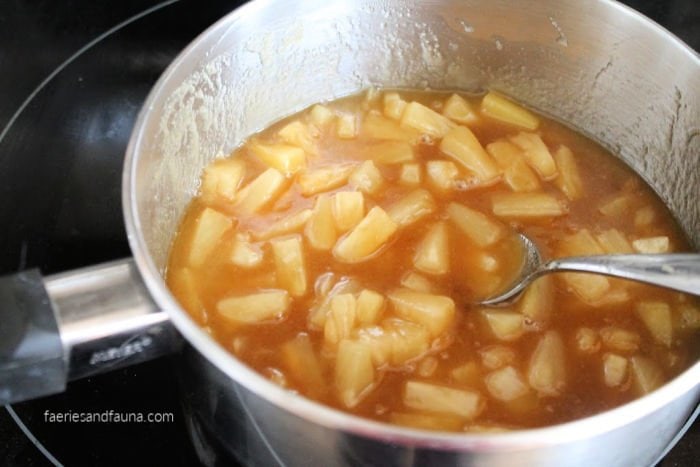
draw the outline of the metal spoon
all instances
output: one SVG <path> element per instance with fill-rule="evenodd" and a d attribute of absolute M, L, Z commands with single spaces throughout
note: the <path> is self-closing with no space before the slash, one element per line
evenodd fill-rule
<path fill-rule="evenodd" d="M 700 295 L 700 254 L 689 253 L 673 254 L 638 254 L 604 255 L 559 258 L 543 263 L 537 247 L 529 238 L 522 234 L 517 234 L 525 252 L 525 259 L 520 273 L 515 282 L 502 292 L 479 302 L 483 305 L 495 305 L 510 301 L 519 295 L 529 284 L 542 275 L 553 272 L 582 272 L 595 273 L 643 282 L 668 288 L 695 295 Z"/>

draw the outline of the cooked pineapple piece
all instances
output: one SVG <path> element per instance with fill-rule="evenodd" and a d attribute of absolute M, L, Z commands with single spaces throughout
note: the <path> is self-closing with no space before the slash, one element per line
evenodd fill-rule
<path fill-rule="evenodd" d="M 700 310 L 695 306 L 686 304 L 678 307 L 674 315 L 674 328 L 684 331 L 695 330 L 700 329 Z"/>
<path fill-rule="evenodd" d="M 668 303 L 651 301 L 644 301 L 637 304 L 636 309 L 636 313 L 645 325 L 654 339 L 665 346 L 670 347 L 673 339 L 673 329 L 671 309 Z"/>
<path fill-rule="evenodd" d="M 584 189 L 580 174 L 573 153 L 568 147 L 561 145 L 553 155 L 554 160 L 559 172 L 558 177 L 554 179 L 554 183 L 566 196 L 571 201 L 581 198 L 584 193 Z"/>
<path fill-rule="evenodd" d="M 481 358 L 482 364 L 485 368 L 493 370 L 500 368 L 513 363 L 516 359 L 516 353 L 512 348 L 502 345 L 493 345 L 486 347 L 479 350 L 479 354 Z"/>
<path fill-rule="evenodd" d="M 256 140 L 252 140 L 248 145 L 249 149 L 264 163 L 270 167 L 275 169 L 287 176 L 290 176 L 306 166 L 306 153 L 302 148 L 285 144 L 265 144 Z"/>
<path fill-rule="evenodd" d="M 458 185 L 459 170 L 453 162 L 441 160 L 431 160 L 426 163 L 426 170 L 429 183 L 434 187 L 441 191 L 448 191 L 456 188 Z"/>
<path fill-rule="evenodd" d="M 335 116 L 334 112 L 326 106 L 319 104 L 315 104 L 310 111 L 309 116 L 311 123 L 315 125 L 319 128 L 323 128 L 334 120 Z"/>
<path fill-rule="evenodd" d="M 430 335 L 427 329 L 423 326 L 412 322 L 394 318 L 383 322 L 383 327 L 389 332 L 390 338 L 390 354 L 389 356 L 391 365 L 398 366 L 405 364 L 407 362 L 424 356 L 430 347 Z"/>
<path fill-rule="evenodd" d="M 473 173 L 484 183 L 489 183 L 495 181 L 500 174 L 500 170 L 494 159 L 488 154 L 476 137 L 467 127 L 461 126 L 456 126 L 447 133 L 440 144 L 440 150 L 445 154 L 451 157 L 457 162 Z"/>
<path fill-rule="evenodd" d="M 367 346 L 370 350 L 372 362 L 375 368 L 380 368 L 390 364 L 392 355 L 392 345 L 393 337 L 391 333 L 387 331 L 381 326 L 366 326 L 357 330 L 356 336 L 357 340 Z"/>
<path fill-rule="evenodd" d="M 631 300 L 631 296 L 628 290 L 624 287 L 624 283 L 613 287 L 600 298 L 601 299 L 587 301 L 587 303 L 597 308 L 617 306 L 630 301 Z"/>
<path fill-rule="evenodd" d="M 278 135 L 282 141 L 288 144 L 300 147 L 309 155 L 317 155 L 318 149 L 315 142 L 315 138 L 319 136 L 318 131 L 312 128 L 298 120 L 289 123 L 279 130 Z"/>
<path fill-rule="evenodd" d="M 357 405 L 371 390 L 375 382 L 375 373 L 370 350 L 368 346 L 362 343 L 345 339 L 340 342 L 336 359 L 335 378 L 335 383 L 339 399 L 346 408 L 351 408 Z"/>
<path fill-rule="evenodd" d="M 502 309 L 483 309 L 479 312 L 483 317 L 489 329 L 496 338 L 503 341 L 511 341 L 516 340 L 524 333 L 523 320 L 523 315 L 513 311 Z"/>
<path fill-rule="evenodd" d="M 447 331 L 454 321 L 455 309 L 455 303 L 450 297 L 419 292 L 413 290 L 402 288 L 393 290 L 388 293 L 388 297 L 392 304 L 395 312 L 399 317 L 424 326 L 428 329 L 433 337 L 436 337 Z"/>
<path fill-rule="evenodd" d="M 520 374 L 513 366 L 507 366 L 487 374 L 485 378 L 485 384 L 488 391 L 493 397 L 501 401 L 510 402 L 525 396 L 531 391 Z"/>
<path fill-rule="evenodd" d="M 338 241 L 333 249 L 333 254 L 336 259 L 342 262 L 349 263 L 356 263 L 366 260 L 380 249 L 398 229 L 397 223 L 389 217 L 385 211 L 378 206 L 374 206 L 366 215 L 352 230 Z"/>
<path fill-rule="evenodd" d="M 368 160 L 363 162 L 360 166 L 353 171 L 349 178 L 349 183 L 366 194 L 371 195 L 376 193 L 384 185 L 384 178 L 373 162 Z"/>
<path fill-rule="evenodd" d="M 492 255 L 485 252 L 479 252 L 475 254 L 476 258 L 475 264 L 484 272 L 496 272 L 499 268 L 499 260 Z"/>
<path fill-rule="evenodd" d="M 253 237 L 258 240 L 267 240 L 271 238 L 301 231 L 304 226 L 311 216 L 313 211 L 310 209 L 304 209 L 296 213 L 291 214 L 278 220 L 263 230 L 252 232 Z"/>
<path fill-rule="evenodd" d="M 189 268 L 185 267 L 171 272 L 169 276 L 169 282 L 173 293 L 182 307 L 202 325 L 207 324 L 208 320 L 208 314 L 199 296 L 195 275 Z"/>
<path fill-rule="evenodd" d="M 492 200 L 492 211 L 496 216 L 510 218 L 531 219 L 557 217 L 562 216 L 568 213 L 568 207 L 556 197 L 550 194 L 541 192 L 531 193 L 516 192 L 512 193 L 498 193 L 493 195 Z"/>
<path fill-rule="evenodd" d="M 417 102 L 410 102 L 405 107 L 400 120 L 402 128 L 411 128 L 435 138 L 443 138 L 451 128 L 457 126 L 447 118 L 431 109 Z"/>
<path fill-rule="evenodd" d="M 542 395 L 549 396 L 559 396 L 565 388 L 566 384 L 566 373 L 565 348 L 561 338 L 558 332 L 551 330 L 545 333 L 541 338 L 531 358 L 528 371 L 528 380 L 531 386 Z"/>
<path fill-rule="evenodd" d="M 285 366 L 291 377 L 306 388 L 310 394 L 318 396 L 323 390 L 325 384 L 320 362 L 317 357 L 307 333 L 300 333 L 294 338 L 288 341 L 281 346 L 281 355 Z"/>
<path fill-rule="evenodd" d="M 418 245 L 413 258 L 413 264 L 419 270 L 425 273 L 435 275 L 442 275 L 448 273 L 450 262 L 447 225 L 443 222 L 438 222 L 431 227 Z"/>
<path fill-rule="evenodd" d="M 417 163 L 404 163 L 401 167 L 399 177 L 399 183 L 405 186 L 414 187 L 420 184 L 422 180 L 422 171 L 421 166 Z"/>
<path fill-rule="evenodd" d="M 566 282 L 580 298 L 587 302 L 592 303 L 601 300 L 604 295 L 610 290 L 610 282 L 608 278 L 600 275 L 576 273 L 564 273 L 562 276 Z M 580 256 L 604 254 L 603 250 L 591 233 L 586 229 L 581 229 L 576 233 L 563 238 L 559 246 L 559 252 L 561 256 Z"/>
<path fill-rule="evenodd" d="M 299 297 L 305 295 L 307 291 L 307 275 L 304 257 L 302 239 L 300 235 L 296 234 L 290 237 L 271 240 L 271 244 L 279 285 L 285 289 L 294 297 Z"/>
<path fill-rule="evenodd" d="M 219 200 L 230 202 L 234 201 L 239 186 L 245 174 L 246 167 L 245 162 L 237 158 L 235 159 L 226 159 L 217 161 L 207 166 L 204 171 L 201 187 L 201 194 L 202 198 L 205 203 L 214 203 Z"/>
<path fill-rule="evenodd" d="M 657 237 L 641 238 L 633 241 L 632 246 L 636 252 L 646 254 L 657 254 L 668 253 L 670 250 L 670 242 L 668 236 L 655 236 Z"/>
<path fill-rule="evenodd" d="M 442 110 L 442 114 L 446 117 L 457 123 L 467 125 L 474 123 L 478 120 L 478 116 L 469 103 L 463 98 L 456 94 L 454 94 L 448 98 Z"/>
<path fill-rule="evenodd" d="M 481 380 L 481 372 L 478 363 L 474 361 L 470 361 L 453 368 L 450 372 L 450 377 L 458 384 L 470 386 L 477 386 Z"/>
<path fill-rule="evenodd" d="M 333 216 L 332 207 L 332 200 L 330 196 L 326 195 L 319 195 L 317 199 L 311 216 L 306 224 L 304 232 L 306 237 L 313 248 L 320 250 L 330 250 L 335 245 L 337 238 L 337 233 Z"/>
<path fill-rule="evenodd" d="M 333 296 L 330 301 L 329 312 L 324 327 L 324 339 L 326 343 L 334 346 L 344 339 L 349 338 L 355 327 L 357 321 L 356 310 L 356 300 L 353 294 L 348 293 L 344 293 Z"/>
<path fill-rule="evenodd" d="M 343 114 L 338 117 L 336 127 L 336 133 L 339 139 L 352 139 L 356 137 L 358 132 L 356 120 L 354 115 L 348 114 Z"/>
<path fill-rule="evenodd" d="M 402 228 L 407 226 L 434 212 L 436 208 L 435 202 L 430 192 L 424 189 L 415 189 L 393 204 L 387 209 L 386 213 L 397 226 Z"/>
<path fill-rule="evenodd" d="M 243 296 L 237 296 L 225 298 L 219 301 L 216 306 L 217 312 L 226 319 L 234 322 L 250 324 L 273 320 L 282 318 L 288 311 L 290 304 L 290 298 L 287 290 L 268 290 L 263 292 L 255 293 Z"/>
<path fill-rule="evenodd" d="M 440 415 L 418 413 L 396 412 L 392 412 L 389 417 L 389 421 L 393 424 L 408 427 L 420 429 L 442 431 L 459 431 L 464 424 L 464 420 L 458 417 L 446 414 Z"/>
<path fill-rule="evenodd" d="M 196 268 L 202 266 L 205 261 L 214 250 L 225 234 L 232 226 L 232 222 L 229 218 L 215 210 L 210 208 L 205 208 L 199 216 L 191 242 L 188 260 L 189 265 Z"/>
<path fill-rule="evenodd" d="M 485 406 L 482 396 L 478 392 L 470 390 L 461 390 L 415 381 L 408 381 L 405 385 L 403 400 L 404 405 L 411 408 L 428 412 L 460 416 L 467 419 L 472 419 L 479 415 Z"/>
<path fill-rule="evenodd" d="M 356 302 L 356 313 L 358 322 L 363 325 L 371 324 L 375 324 L 378 322 L 385 307 L 385 300 L 384 296 L 372 290 L 367 289 L 363 289 L 357 297 Z"/>
<path fill-rule="evenodd" d="M 636 210 L 634 217 L 634 222 L 635 228 L 639 229 L 647 227 L 653 222 L 655 218 L 655 214 L 654 209 L 650 206 L 645 206 Z"/>
<path fill-rule="evenodd" d="M 544 276 L 535 280 L 525 291 L 519 303 L 519 311 L 524 317 L 526 327 L 531 327 L 535 329 L 542 329 L 549 321 L 553 310 L 554 298 L 554 285 L 552 276 Z"/>
<path fill-rule="evenodd" d="M 503 178 L 506 183 L 513 191 L 520 192 L 526 192 L 537 191 L 541 189 L 540 181 L 537 175 L 526 162 L 521 149 L 508 141 L 503 140 L 499 140 L 485 146 L 487 151 L 497 162 L 503 172 Z"/>
<path fill-rule="evenodd" d="M 259 212 L 273 201 L 278 198 L 287 186 L 288 181 L 282 173 L 273 168 L 269 168 L 249 183 L 237 193 L 235 205 L 242 213 L 249 214 Z"/>
<path fill-rule="evenodd" d="M 623 216 L 631 210 L 634 202 L 630 194 L 621 194 L 605 202 L 599 207 L 599 211 L 606 216 L 612 218 L 618 218 Z"/>
<path fill-rule="evenodd" d="M 400 120 L 402 114 L 407 104 L 400 96 L 397 92 L 389 92 L 384 95 L 383 103 L 384 105 L 383 112 L 385 116 L 395 120 Z"/>
<path fill-rule="evenodd" d="M 414 149 L 412 145 L 403 141 L 386 141 L 367 146 L 365 151 L 367 158 L 372 160 L 376 163 L 389 165 L 394 164 L 401 164 L 414 161 L 415 159 Z"/>
<path fill-rule="evenodd" d="M 616 387 L 621 385 L 625 382 L 627 375 L 628 360 L 624 357 L 614 354 L 608 353 L 603 356 L 603 377 L 605 385 L 609 387 Z"/>
<path fill-rule="evenodd" d="M 597 332 L 593 329 L 586 327 L 582 327 L 577 329 L 574 337 L 577 350 L 582 353 L 587 354 L 594 354 L 600 350 L 600 340 Z"/>
<path fill-rule="evenodd" d="M 554 180 L 558 175 L 558 170 L 554 159 L 540 136 L 534 133 L 529 133 L 521 132 L 516 135 L 510 137 L 510 140 L 524 151 L 524 156 L 529 165 L 538 173 L 543 180 Z"/>
<path fill-rule="evenodd" d="M 330 309 L 331 300 L 338 295 L 348 293 L 353 294 L 362 290 L 359 284 L 354 278 L 344 277 L 336 281 L 333 273 L 328 273 L 318 277 L 314 286 L 316 297 L 310 309 L 308 317 L 308 327 L 313 330 L 320 330 L 324 328 Z"/>
<path fill-rule="evenodd" d="M 596 239 L 606 254 L 628 254 L 634 252 L 632 246 L 625 236 L 618 230 L 613 228 L 604 231 L 596 235 Z"/>
<path fill-rule="evenodd" d="M 415 291 L 429 293 L 433 293 L 435 290 L 435 285 L 428 279 L 424 276 L 413 271 L 410 271 L 404 275 L 401 279 L 400 285 L 404 287 Z"/>
<path fill-rule="evenodd" d="M 457 203 L 450 203 L 447 209 L 447 212 L 450 219 L 458 228 L 463 233 L 473 242 L 481 248 L 489 246 L 494 244 L 503 238 L 505 234 L 505 230 L 499 222 L 478 211 Z"/>
<path fill-rule="evenodd" d="M 346 191 L 336 193 L 333 197 L 332 210 L 336 228 L 340 232 L 344 232 L 352 228 L 360 222 L 364 216 L 364 198 L 362 192 L 356 191 Z"/>
<path fill-rule="evenodd" d="M 264 256 L 261 248 L 257 245 L 251 244 L 249 240 L 245 235 L 237 234 L 233 242 L 230 259 L 234 265 L 244 268 L 253 268 L 259 266 L 262 262 Z"/>
<path fill-rule="evenodd" d="M 613 326 L 607 326 L 599 330 L 600 336 L 603 344 L 606 348 L 622 352 L 633 352 L 638 350 L 641 339 L 637 333 L 621 328 Z"/>
<path fill-rule="evenodd" d="M 300 187 L 302 195 L 308 197 L 320 193 L 332 190 L 341 186 L 347 182 L 350 175 L 353 171 L 355 167 L 349 166 L 334 165 L 336 166 L 317 168 L 310 171 L 304 171 L 299 174 L 297 181 Z"/>
<path fill-rule="evenodd" d="M 401 127 L 398 122 L 385 117 L 378 113 L 369 112 L 365 117 L 361 125 L 360 131 L 361 135 L 367 138 L 379 140 L 399 141 L 406 142 L 410 144 L 416 144 L 420 139 L 420 133 L 414 129 L 410 128 Z"/>
<path fill-rule="evenodd" d="M 435 374 L 435 372 L 439 366 L 439 362 L 437 358 L 432 356 L 429 356 L 422 359 L 418 364 L 416 368 L 416 372 L 420 377 L 428 378 Z"/>
<path fill-rule="evenodd" d="M 539 125 L 539 119 L 532 113 L 519 105 L 496 93 L 491 91 L 482 98 L 480 109 L 483 114 L 494 119 L 530 130 L 536 129 Z"/>
<path fill-rule="evenodd" d="M 665 378 L 662 368 L 655 362 L 649 358 L 639 356 L 635 356 L 630 359 L 631 367 L 635 390 L 640 396 L 648 393 L 661 386 L 665 382 Z"/>

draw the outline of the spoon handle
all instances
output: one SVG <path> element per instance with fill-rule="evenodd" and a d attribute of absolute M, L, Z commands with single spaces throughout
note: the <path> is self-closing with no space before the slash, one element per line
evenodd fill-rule
<path fill-rule="evenodd" d="M 554 259 L 544 264 L 543 269 L 550 272 L 559 271 L 588 272 L 601 274 L 648 283 L 700 296 L 700 254 L 689 254 L 640 254 L 570 257 Z"/>

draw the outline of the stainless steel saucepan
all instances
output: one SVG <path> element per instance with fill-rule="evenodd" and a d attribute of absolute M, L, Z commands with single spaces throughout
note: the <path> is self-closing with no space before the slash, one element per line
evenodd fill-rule
<path fill-rule="evenodd" d="M 477 466 L 653 465 L 697 406 L 700 395 L 700 362 L 652 394 L 608 412 L 552 427 L 499 434 L 464 434 L 428 432 L 386 425 L 338 412 L 279 388 L 238 361 L 192 321 L 167 290 L 163 277 L 169 245 L 187 202 L 196 192 L 200 170 L 213 158 L 228 153 L 252 133 L 315 102 L 356 93 L 368 86 L 500 91 L 563 121 L 603 143 L 643 176 L 666 202 L 697 250 L 700 245 L 700 57 L 671 34 L 634 11 L 611 1 L 362 0 L 350 1 L 304 0 L 254 0 L 219 21 L 183 51 L 155 85 L 142 109 L 127 150 L 123 182 L 124 215 L 133 259 L 43 278 L 34 270 L 0 280 L 0 405 L 63 390 L 67 380 L 134 363 L 168 352 L 178 352 L 182 397 L 194 436 L 251 465 L 473 465 Z"/>

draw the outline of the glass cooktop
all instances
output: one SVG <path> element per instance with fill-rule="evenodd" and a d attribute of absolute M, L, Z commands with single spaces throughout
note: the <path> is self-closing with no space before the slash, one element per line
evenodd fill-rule
<path fill-rule="evenodd" d="M 0 275 L 37 267 L 48 274 L 129 256 L 122 218 L 120 195 L 122 158 L 134 120 L 148 91 L 171 60 L 200 32 L 241 3 L 232 1 L 156 0 L 63 0 L 59 2 L 36 0 L 4 0 L 0 9 L 0 261 Z M 0 409 L 0 466 L 161 465 L 180 466 L 200 464 L 194 446 L 187 433 L 171 359 L 162 359 L 69 384 L 66 393 Z M 700 47 L 700 3 L 694 0 L 624 1 L 671 30 L 698 51 Z M 700 425 L 698 421 L 661 463 L 663 467 L 696 465 L 700 452 Z M 59 423 L 60 413 L 95 414 L 91 423 Z M 123 423 L 110 413 L 135 414 Z M 214 460 L 213 464 L 231 464 L 224 460 Z"/>

